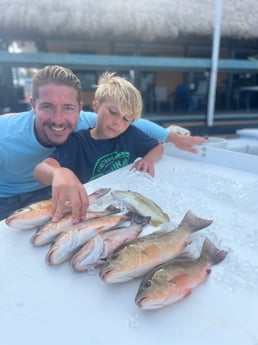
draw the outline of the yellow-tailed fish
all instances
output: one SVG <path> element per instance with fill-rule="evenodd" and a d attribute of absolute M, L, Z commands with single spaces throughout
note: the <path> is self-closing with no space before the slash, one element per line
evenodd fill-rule
<path fill-rule="evenodd" d="M 189 243 L 189 237 L 192 233 L 202 229 L 208 226 L 213 222 L 210 220 L 199 218 L 190 211 L 188 211 L 185 215 L 179 226 L 173 230 L 169 231 L 157 231 L 153 233 L 136 239 L 120 246 L 108 257 L 106 263 L 101 267 L 100 274 L 101 279 L 107 283 L 117 283 L 127 281 L 136 277 L 142 276 L 154 267 L 171 259 L 179 255 Z"/>
<path fill-rule="evenodd" d="M 73 222 L 71 213 L 70 213 L 63 216 L 61 220 L 57 222 L 50 221 L 45 224 L 33 235 L 31 239 L 31 243 L 35 246 L 42 246 L 50 243 L 54 241 L 58 235 L 70 227 L 73 226 Z M 101 211 L 92 211 L 88 210 L 85 217 L 83 221 L 99 217 L 101 217 L 113 214 L 120 212 L 120 210 L 112 205 L 109 205 L 105 210 Z"/>
<path fill-rule="evenodd" d="M 76 224 L 72 226 L 64 232 L 60 234 L 50 248 L 46 256 L 47 263 L 55 265 L 55 264 L 59 264 L 71 258 L 79 248 L 83 245 L 89 240 L 98 234 L 113 228 L 130 219 L 133 215 L 128 213 L 128 214 L 115 215 L 111 215 L 92 219 Z"/>
<path fill-rule="evenodd" d="M 211 271 L 210 267 L 221 262 L 227 256 L 228 252 L 226 251 L 217 249 L 215 245 L 206 237 L 199 258 L 192 258 L 180 256 L 151 270 L 142 280 L 134 302 L 142 309 L 147 310 L 160 308 L 185 298 L 189 296 L 194 288 L 206 280 Z"/>
<path fill-rule="evenodd" d="M 47 199 L 49 200 L 45 200 L 33 203 L 12 213 L 9 217 L 7 217 L 5 221 L 8 226 L 18 229 L 34 229 L 44 224 L 51 219 L 52 203 L 51 199 Z M 89 203 L 92 203 L 109 192 L 111 188 L 100 188 L 96 190 L 96 191 L 89 195 Z M 66 204 L 66 208 L 64 210 L 64 214 L 71 211 L 71 202 L 67 200 Z"/>
<path fill-rule="evenodd" d="M 123 227 L 110 230 L 96 236 L 90 240 L 72 257 L 70 262 L 72 267 L 77 271 L 82 272 L 89 272 L 93 270 L 100 265 L 104 263 L 108 255 L 116 248 L 123 243 L 127 242 L 138 237 L 142 231 L 145 226 L 149 223 L 151 217 L 143 217 L 137 214 L 136 217 L 133 217 L 130 225 Z"/>
<path fill-rule="evenodd" d="M 139 214 L 143 216 L 151 216 L 151 225 L 157 227 L 164 223 L 168 223 L 170 220 L 169 216 L 154 202 L 150 199 L 137 192 L 128 190 L 128 191 L 115 190 L 111 192 L 112 197 L 117 201 L 123 204 L 130 210 Z"/>

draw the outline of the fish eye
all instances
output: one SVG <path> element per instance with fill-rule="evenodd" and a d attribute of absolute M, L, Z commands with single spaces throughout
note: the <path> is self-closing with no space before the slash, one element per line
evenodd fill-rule
<path fill-rule="evenodd" d="M 151 287 L 151 281 L 149 280 L 145 282 L 144 281 L 143 288 L 147 288 Z"/>
<path fill-rule="evenodd" d="M 113 254 L 109 257 L 112 259 L 114 259 L 118 258 L 118 254 L 116 253 L 111 253 Z"/>

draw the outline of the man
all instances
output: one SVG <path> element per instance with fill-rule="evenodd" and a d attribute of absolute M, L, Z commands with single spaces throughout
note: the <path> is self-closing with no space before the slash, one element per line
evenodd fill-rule
<path fill-rule="evenodd" d="M 0 115 L 0 220 L 5 218 L 14 211 L 37 201 L 51 198 L 51 190 L 36 181 L 33 176 L 34 167 L 52 153 L 56 146 L 63 144 L 74 130 L 94 127 L 96 122 L 96 113 L 81 111 L 83 105 L 80 101 L 81 85 L 79 80 L 70 69 L 59 66 L 46 66 L 35 74 L 32 80 L 32 86 L 31 111 L 13 115 Z M 205 138 L 186 136 L 170 132 L 159 126 L 146 120 L 140 120 L 135 123 L 141 129 L 162 141 L 171 141 L 179 148 L 193 152 L 197 152 L 192 146 L 206 142 Z M 86 212 L 88 205 L 88 197 L 84 188 L 80 187 L 76 179 L 70 182 L 69 195 L 52 195 L 53 205 L 53 217 L 58 214 L 57 201 L 71 199 L 73 218 L 80 219 Z"/>
<path fill-rule="evenodd" d="M 147 173 L 154 177 L 155 173 L 154 165 L 161 157 L 164 150 L 163 146 L 158 140 L 150 137 L 131 124 L 141 117 L 143 103 L 141 95 L 138 89 L 126 79 L 109 72 L 101 74 L 96 90 L 93 103 L 93 108 L 97 115 L 97 122 L 95 127 L 90 129 L 85 129 L 72 133 L 64 144 L 58 147 L 51 156 L 35 167 L 34 176 L 42 183 L 48 185 L 52 185 L 52 193 L 58 194 L 59 189 L 62 192 L 70 186 L 70 181 L 74 179 L 74 173 L 81 183 L 85 183 L 132 163 L 133 163 L 132 169 Z"/>

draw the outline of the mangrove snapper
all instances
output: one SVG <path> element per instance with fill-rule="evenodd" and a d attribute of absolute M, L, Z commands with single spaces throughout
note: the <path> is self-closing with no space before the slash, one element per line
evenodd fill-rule
<path fill-rule="evenodd" d="M 188 239 L 191 234 L 208 226 L 212 223 L 212 220 L 203 219 L 196 216 L 189 210 L 185 215 L 179 226 L 175 229 L 170 231 L 157 231 L 151 234 L 133 240 L 120 246 L 108 257 L 106 263 L 101 267 L 100 274 L 101 279 L 107 283 L 117 283 L 127 281 L 134 278 L 142 276 L 154 267 L 171 259 L 179 255 L 184 249 L 190 243 Z"/>
<path fill-rule="evenodd" d="M 215 245 L 206 237 L 199 258 L 192 258 L 180 256 L 151 270 L 143 279 L 140 285 L 134 302 L 142 309 L 147 310 L 160 308 L 185 298 L 191 294 L 193 289 L 207 279 L 211 271 L 210 267 L 223 261 L 229 252 L 217 249 Z"/>

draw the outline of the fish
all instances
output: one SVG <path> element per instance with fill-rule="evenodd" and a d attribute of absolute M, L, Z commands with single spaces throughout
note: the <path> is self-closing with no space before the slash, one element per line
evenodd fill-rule
<path fill-rule="evenodd" d="M 72 226 L 64 232 L 60 234 L 51 246 L 46 256 L 46 262 L 51 265 L 56 265 L 64 262 L 72 257 L 79 248 L 96 235 L 103 232 L 115 227 L 130 219 L 132 216 L 132 214 L 127 213 L 125 214 L 115 215 L 111 215 L 92 219 L 76 224 Z"/>
<path fill-rule="evenodd" d="M 119 190 L 115 190 L 111 192 L 111 196 L 112 194 L 113 199 L 124 204 L 127 208 L 133 212 L 136 212 L 143 216 L 151 216 L 151 220 L 150 224 L 156 228 L 162 224 L 170 222 L 170 218 L 168 214 L 163 211 L 155 202 L 139 193 L 131 190 L 125 191 Z"/>
<path fill-rule="evenodd" d="M 193 289 L 205 281 L 211 273 L 211 269 L 210 267 L 219 263 L 224 260 L 228 253 L 227 251 L 218 249 L 207 237 L 204 241 L 201 252 L 199 257 L 193 258 L 186 256 L 179 256 L 169 262 L 160 265 L 151 270 L 142 280 L 135 298 L 135 302 L 137 306 L 144 310 L 149 310 L 161 308 L 187 298 L 191 294 Z"/>
<path fill-rule="evenodd" d="M 32 245 L 37 246 L 42 246 L 48 244 L 52 242 L 56 239 L 58 235 L 73 225 L 72 213 L 68 213 L 63 216 L 58 222 L 52 222 L 51 220 L 38 229 L 32 237 L 30 241 Z M 94 218 L 101 217 L 117 213 L 119 213 L 121 210 L 117 208 L 113 205 L 109 205 L 102 211 L 92 211 L 88 210 L 85 217 L 82 221 L 86 221 Z"/>
<path fill-rule="evenodd" d="M 189 241 L 189 236 L 193 233 L 209 226 L 213 221 L 197 217 L 191 210 L 187 211 L 178 227 L 169 231 L 162 230 L 154 232 L 123 244 L 113 251 L 113 253 L 107 258 L 106 262 L 101 268 L 99 274 L 102 280 L 107 283 L 118 283 L 127 281 L 144 275 L 154 267 L 171 259 L 179 255 L 187 246 L 192 241 Z"/>
<path fill-rule="evenodd" d="M 90 272 L 95 270 L 98 266 L 102 265 L 109 254 L 116 248 L 123 243 L 138 237 L 144 228 L 150 221 L 150 217 L 143 217 L 139 215 L 135 215 L 132 219 L 130 226 L 126 226 L 107 231 L 101 234 L 97 235 L 86 243 L 71 259 L 70 263 L 73 269 L 79 272 Z"/>
<path fill-rule="evenodd" d="M 37 202 L 33 203 L 23 208 L 18 209 L 5 219 L 5 223 L 10 227 L 23 230 L 30 229 L 34 229 L 40 227 L 51 219 L 52 205 L 52 199 L 48 199 Z M 89 203 L 92 203 L 106 194 L 112 189 L 108 188 L 100 188 L 96 190 L 96 191 L 89 195 Z M 71 201 L 67 201 L 66 206 L 64 210 L 64 214 L 71 211 Z"/>
<path fill-rule="evenodd" d="M 14 212 L 8 217 L 5 219 L 5 223 L 10 227 L 23 230 L 30 229 L 34 229 L 46 223 L 51 218 L 52 202 L 49 198 L 48 200 L 44 200 L 31 204 L 26 207 L 19 209 Z"/>

